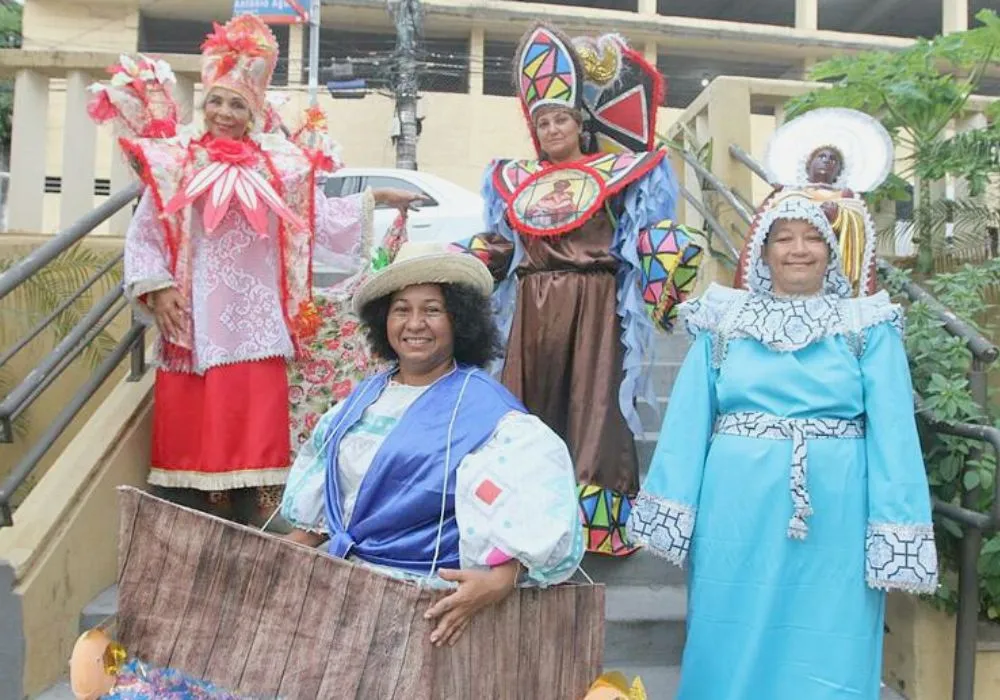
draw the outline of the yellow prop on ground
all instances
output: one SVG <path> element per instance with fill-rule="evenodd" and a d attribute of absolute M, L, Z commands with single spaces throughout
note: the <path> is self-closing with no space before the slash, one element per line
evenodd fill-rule
<path fill-rule="evenodd" d="M 619 672 L 612 672 L 601 675 L 592 686 L 583 700 L 648 700 L 641 678 L 636 677 L 630 686 L 625 676 Z"/>

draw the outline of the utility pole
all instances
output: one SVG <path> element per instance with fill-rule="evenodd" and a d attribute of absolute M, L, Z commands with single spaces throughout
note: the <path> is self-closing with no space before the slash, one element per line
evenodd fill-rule
<path fill-rule="evenodd" d="M 320 36 L 321 0 L 312 0 L 309 15 L 309 56 L 308 85 L 310 105 L 315 107 L 318 103 L 319 65 L 320 45 Z"/>
<path fill-rule="evenodd" d="M 393 76 L 393 90 L 395 97 L 395 108 L 399 126 L 399 134 L 396 144 L 396 167 L 402 169 L 417 170 L 417 102 L 419 90 L 418 78 L 417 45 L 421 32 L 422 18 L 422 9 L 419 0 L 388 0 L 389 11 L 394 20 L 397 36 L 395 56 L 395 70 Z"/>

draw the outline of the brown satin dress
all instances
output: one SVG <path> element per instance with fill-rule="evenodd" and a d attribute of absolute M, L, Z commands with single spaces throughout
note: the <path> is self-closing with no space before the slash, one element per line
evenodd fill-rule
<path fill-rule="evenodd" d="M 618 397 L 622 376 L 623 347 L 620 339 L 622 331 L 617 311 L 617 259 L 610 253 L 614 232 L 613 222 L 605 210 L 600 211 L 578 229 L 555 237 L 522 236 L 524 256 L 516 271 L 518 294 L 501 381 L 568 444 L 576 469 L 578 483 L 596 485 L 634 496 L 638 489 L 638 466 L 633 436 L 620 410 Z M 497 279 L 502 279 L 512 254 L 512 245 L 500 236 L 489 235 L 490 268 Z"/>

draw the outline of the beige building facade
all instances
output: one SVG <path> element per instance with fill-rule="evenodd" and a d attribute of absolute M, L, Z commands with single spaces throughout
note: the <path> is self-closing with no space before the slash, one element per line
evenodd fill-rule
<path fill-rule="evenodd" d="M 965 28 L 983 0 L 843 0 L 762 0 L 753 4 L 723 0 L 563 0 L 551 3 L 504 0 L 424 0 L 420 115 L 423 119 L 418 155 L 419 167 L 475 190 L 490 158 L 530 155 L 530 141 L 510 84 L 510 60 L 518 37 L 536 19 L 550 21 L 572 33 L 618 32 L 656 63 L 668 80 L 667 99 L 660 115 L 660 131 L 664 134 L 703 89 L 721 74 L 776 80 L 800 80 L 811 63 L 838 54 L 906 46 L 914 36 Z M 189 110 L 197 103 L 197 47 L 213 21 L 225 21 L 231 14 L 233 0 L 24 0 L 23 50 L 2 52 L 0 74 L 16 80 L 7 229 L 12 232 L 49 233 L 67 226 L 129 181 L 130 174 L 113 148 L 113 133 L 91 125 L 85 113 L 86 88 L 120 52 L 142 51 L 167 57 L 180 77 L 180 94 Z M 322 3 L 321 63 L 350 61 L 369 76 L 372 89 L 363 99 L 333 99 L 324 88 L 319 98 L 348 165 L 392 167 L 395 159 L 392 138 L 394 106 L 382 87 L 394 43 L 394 31 L 384 0 L 340 0 Z M 274 87 L 291 95 L 285 116 L 293 120 L 307 102 L 305 60 L 309 29 L 295 26 L 275 28 L 283 51 Z M 758 158 L 780 115 L 772 108 L 731 114 L 734 133 L 751 135 L 747 145 Z M 127 212 L 102 225 L 100 232 L 121 235 L 127 223 Z M 755 200 L 764 195 L 758 182 L 752 193 Z"/>

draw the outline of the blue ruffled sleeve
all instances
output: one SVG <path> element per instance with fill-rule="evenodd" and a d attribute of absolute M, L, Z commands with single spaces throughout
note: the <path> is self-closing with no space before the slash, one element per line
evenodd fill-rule
<path fill-rule="evenodd" d="M 912 385 L 903 340 L 899 329 L 890 323 L 882 323 L 868 329 L 861 361 L 866 418 L 866 451 L 868 474 L 869 518 L 866 542 L 866 578 L 869 586 L 880 589 L 897 589 L 920 593 L 933 593 L 937 588 L 938 567 L 931 517 L 929 490 L 911 399 Z"/>
<path fill-rule="evenodd" d="M 649 471 L 628 520 L 628 531 L 631 542 L 645 546 L 653 553 L 683 566 L 688 555 L 694 528 L 703 472 L 717 411 L 716 390 L 717 371 L 712 368 L 711 335 L 705 332 L 698 335 L 687 355 L 677 376 Z"/>
<path fill-rule="evenodd" d="M 677 180 L 668 161 L 665 157 L 650 173 L 628 187 L 625 192 L 623 212 L 618 221 L 613 252 L 624 264 L 619 267 L 617 311 L 622 324 L 622 342 L 625 348 L 623 360 L 623 377 L 619 392 L 619 403 L 621 411 L 633 433 L 637 435 L 642 432 L 642 424 L 635 407 L 636 399 L 641 396 L 652 400 L 647 368 L 651 365 L 654 328 L 652 321 L 647 314 L 641 291 L 641 265 L 638 248 L 640 232 L 663 220 L 675 218 L 678 190 Z"/>
<path fill-rule="evenodd" d="M 494 170 L 502 165 L 503 161 L 494 161 L 486 168 L 483 178 L 481 192 L 484 203 L 484 222 L 488 231 L 509 242 L 512 247 L 506 257 L 506 269 L 503 275 L 494 274 L 499 281 L 493 292 L 493 309 L 497 325 L 500 331 L 502 344 L 506 346 L 516 305 L 517 287 L 514 273 L 523 258 L 523 248 L 520 239 L 511 228 L 506 218 L 506 203 L 493 185 Z"/>

